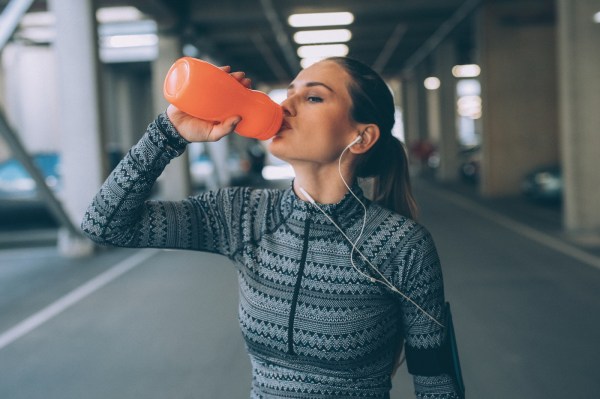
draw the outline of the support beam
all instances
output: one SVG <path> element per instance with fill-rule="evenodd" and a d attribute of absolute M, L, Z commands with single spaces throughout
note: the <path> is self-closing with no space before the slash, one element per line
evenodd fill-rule
<path fill-rule="evenodd" d="M 266 16 L 269 21 L 274 34 L 287 62 L 290 69 L 295 76 L 298 73 L 300 69 L 299 61 L 297 56 L 285 30 L 274 8 L 271 0 L 261 0 L 261 5 Z"/>
<path fill-rule="evenodd" d="M 259 32 L 255 32 L 255 33 L 251 35 L 252 40 L 264 59 L 271 69 L 271 70 L 280 82 L 284 82 L 288 80 L 289 76 L 283 67 L 279 62 L 271 50 L 266 43 L 263 36 Z"/>
<path fill-rule="evenodd" d="M 3 49 L 12 36 L 22 18 L 32 5 L 35 0 L 12 0 L 5 7 L 0 16 L 0 49 Z"/>
<path fill-rule="evenodd" d="M 453 15 L 438 28 L 425 42 L 407 61 L 404 68 L 407 72 L 413 69 L 426 59 L 428 55 L 432 53 L 443 40 L 464 20 L 480 6 L 483 0 L 466 0 Z"/>
<path fill-rule="evenodd" d="M 21 163 L 32 178 L 35 181 L 39 196 L 45 203 L 52 214 L 64 229 L 74 236 L 82 236 L 80 230 L 76 227 L 63 208 L 61 203 L 56 197 L 54 193 L 47 185 L 44 177 L 29 155 L 16 134 L 10 127 L 4 114 L 0 111 L 0 135 L 8 144 L 14 157 Z"/>
<path fill-rule="evenodd" d="M 395 28 L 392 34 L 388 39 L 385 44 L 380 53 L 374 62 L 372 67 L 376 72 L 381 73 L 384 69 L 400 42 L 407 30 L 407 25 L 400 23 Z"/>

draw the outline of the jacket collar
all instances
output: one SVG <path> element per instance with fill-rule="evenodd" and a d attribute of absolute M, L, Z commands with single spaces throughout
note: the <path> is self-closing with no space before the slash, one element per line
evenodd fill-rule
<path fill-rule="evenodd" d="M 339 202 L 331 204 L 323 204 L 317 203 L 320 209 L 325 212 L 339 224 L 347 226 L 352 225 L 358 218 L 362 218 L 364 213 L 363 207 L 351 193 L 347 192 Z M 320 210 L 314 205 L 307 201 L 304 201 L 293 191 L 293 182 L 289 188 L 285 190 L 282 203 L 281 203 L 283 213 L 300 219 L 304 219 L 309 216 L 316 221 L 321 221 L 327 224 L 330 223 Z M 358 183 L 354 182 L 351 188 L 354 193 L 367 208 L 369 204 L 369 200 L 365 198 L 364 194 Z"/>

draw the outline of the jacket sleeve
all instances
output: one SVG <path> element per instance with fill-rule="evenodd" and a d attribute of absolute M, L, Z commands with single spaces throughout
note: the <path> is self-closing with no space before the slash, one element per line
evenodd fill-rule
<path fill-rule="evenodd" d="M 239 188 L 226 189 L 209 192 L 180 201 L 163 201 L 149 200 L 152 188 L 156 180 L 170 161 L 184 152 L 187 143 L 177 132 L 163 112 L 150 126 L 142 138 L 127 154 L 103 184 L 85 213 L 81 226 L 85 234 L 94 241 L 101 244 L 128 247 L 170 248 L 200 250 L 229 255 L 241 244 L 241 224 L 236 216 L 242 213 L 247 190 Z"/>
<path fill-rule="evenodd" d="M 416 396 L 420 399 L 460 399 L 456 382 L 453 378 L 451 355 L 448 348 L 447 329 L 444 325 L 447 316 L 445 303 L 442 273 L 439 258 L 431 235 L 422 227 L 418 226 L 411 237 L 409 249 L 406 253 L 400 279 L 397 283 L 403 293 L 407 295 L 414 303 L 403 298 L 402 303 L 403 324 L 405 331 L 405 348 L 408 371 L 413 375 Z"/>

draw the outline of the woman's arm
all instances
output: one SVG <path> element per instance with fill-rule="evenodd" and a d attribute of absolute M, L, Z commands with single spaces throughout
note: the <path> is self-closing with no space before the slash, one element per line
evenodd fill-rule
<path fill-rule="evenodd" d="M 456 382 L 452 379 L 452 364 L 449 354 L 446 330 L 443 326 L 446 318 L 442 272 L 438 255 L 431 235 L 423 227 L 418 227 L 415 231 L 411 241 L 411 247 L 404 258 L 405 264 L 401 277 L 398 283 L 404 293 L 420 306 L 422 310 L 406 300 L 402 301 L 403 316 L 404 318 L 406 359 L 409 372 L 413 375 L 415 391 L 417 398 L 438 399 L 459 399 Z"/>
<path fill-rule="evenodd" d="M 89 238 L 98 243 L 119 246 L 194 249 L 221 253 L 227 255 L 232 251 L 232 244 L 240 242 L 233 237 L 236 225 L 240 223 L 235 220 L 235 214 L 226 210 L 233 209 L 242 210 L 246 196 L 244 189 L 232 189 L 206 193 L 198 197 L 191 197 L 185 200 L 176 202 L 148 200 L 153 185 L 166 166 L 173 158 L 182 154 L 188 142 L 180 136 L 165 114 L 161 114 L 148 128 L 141 140 L 131 149 L 110 175 L 94 198 L 83 219 L 82 228 Z"/>

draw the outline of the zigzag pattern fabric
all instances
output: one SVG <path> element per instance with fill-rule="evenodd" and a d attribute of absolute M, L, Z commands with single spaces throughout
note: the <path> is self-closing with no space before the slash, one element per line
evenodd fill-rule
<path fill-rule="evenodd" d="M 253 375 L 250 397 L 312 399 L 335 398 L 389 398 L 392 371 L 404 341 L 412 348 L 429 350 L 441 347 L 444 331 L 414 306 L 381 284 L 375 283 L 358 273 L 349 262 L 351 246 L 325 216 L 308 203 L 298 199 L 291 188 L 286 190 L 231 188 L 208 192 L 177 202 L 155 201 L 148 200 L 154 182 L 171 159 L 183 152 L 187 143 L 177 133 L 163 113 L 152 123 L 139 143 L 133 147 L 105 182 L 91 204 L 82 223 L 82 228 L 92 240 L 104 244 L 131 247 L 175 248 L 213 252 L 228 256 L 237 267 L 240 293 L 239 322 L 250 356 Z M 368 205 L 367 226 L 358 247 L 394 285 L 439 320 L 443 320 L 444 296 L 440 264 L 431 236 L 417 223 L 371 203 L 362 197 Z M 350 194 L 337 204 L 323 205 L 324 209 L 350 237 L 358 237 L 362 223 L 363 209 Z M 452 379 L 446 374 L 432 376 L 414 376 L 416 396 L 421 399 L 457 399 Z M 355 264 L 367 274 L 376 276 L 356 253 Z"/>

